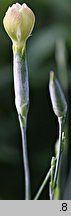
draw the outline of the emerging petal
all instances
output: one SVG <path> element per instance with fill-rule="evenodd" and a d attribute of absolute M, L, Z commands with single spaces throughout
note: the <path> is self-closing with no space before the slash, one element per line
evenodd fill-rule
<path fill-rule="evenodd" d="M 25 44 L 27 39 L 30 35 L 33 29 L 35 21 L 35 16 L 31 9 L 25 4 L 25 3 L 21 5 L 18 3 L 14 4 L 13 3 L 12 7 L 9 7 L 3 20 L 4 27 L 7 33 L 11 39 L 14 45 L 14 47 L 21 49 L 23 48 L 24 44 Z"/>

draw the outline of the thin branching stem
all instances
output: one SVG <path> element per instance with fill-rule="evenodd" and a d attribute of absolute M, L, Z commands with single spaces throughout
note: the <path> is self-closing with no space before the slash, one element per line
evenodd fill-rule
<path fill-rule="evenodd" d="M 56 160 L 56 166 L 54 176 L 54 188 L 51 195 L 51 199 L 53 200 L 54 198 L 54 194 L 57 183 L 58 176 L 60 163 L 61 156 L 62 142 L 62 129 L 63 123 L 63 119 L 59 117 L 58 119 L 59 127 L 59 136 L 58 149 Z"/>
<path fill-rule="evenodd" d="M 46 176 L 44 180 L 37 193 L 34 199 L 35 200 L 37 200 L 41 194 L 50 176 L 51 172 L 51 168 L 50 168 L 47 174 L 46 175 Z"/>

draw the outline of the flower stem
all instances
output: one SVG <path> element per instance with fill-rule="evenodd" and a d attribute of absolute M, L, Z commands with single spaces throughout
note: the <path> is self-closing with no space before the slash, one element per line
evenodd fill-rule
<path fill-rule="evenodd" d="M 14 70 L 14 82 L 15 98 L 15 103 L 19 119 L 20 126 L 22 139 L 22 143 L 23 159 L 24 166 L 25 178 L 25 199 L 28 200 L 30 199 L 30 181 L 29 166 L 28 159 L 27 148 L 26 135 L 27 119 L 28 110 L 29 104 L 29 91 L 28 74 L 28 70 L 26 57 L 25 50 L 23 55 L 20 55 L 22 54 L 18 52 L 15 54 L 14 52 L 14 66 L 13 64 Z"/>
<path fill-rule="evenodd" d="M 56 163 L 56 158 L 54 157 L 52 157 L 51 162 L 51 174 L 50 178 L 49 191 L 49 197 L 51 201 L 52 199 L 53 194 L 54 182 L 54 175 Z"/>
<path fill-rule="evenodd" d="M 41 194 L 43 189 L 44 189 L 45 186 L 50 176 L 51 172 L 51 167 L 46 175 L 45 179 L 44 180 L 37 193 L 34 199 L 35 200 L 37 200 Z"/>
<path fill-rule="evenodd" d="M 62 129 L 63 123 L 63 119 L 59 117 L 58 119 L 59 125 L 59 137 L 58 150 L 56 160 L 56 164 L 54 176 L 54 181 L 53 179 L 54 183 L 54 188 L 52 194 L 51 199 L 54 199 L 54 194 L 57 183 L 58 176 L 60 163 L 61 156 L 62 144 Z"/>
<path fill-rule="evenodd" d="M 22 127 L 22 124 L 20 114 L 19 116 L 19 120 L 21 132 L 22 138 L 22 144 L 23 158 L 24 169 L 25 177 L 25 200 L 29 200 L 30 198 L 30 177 L 29 170 L 28 157 L 27 150 L 26 135 L 26 126 L 24 127 Z"/>

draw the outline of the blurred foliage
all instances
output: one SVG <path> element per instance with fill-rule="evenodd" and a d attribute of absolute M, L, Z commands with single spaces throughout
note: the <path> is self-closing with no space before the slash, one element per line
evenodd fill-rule
<path fill-rule="evenodd" d="M 30 90 L 30 107 L 28 117 L 27 137 L 28 145 L 28 152 L 30 165 L 31 175 L 31 183 L 32 197 L 34 196 L 38 188 L 42 182 L 45 175 L 50 166 L 51 157 L 54 156 L 54 147 L 56 140 L 58 137 L 58 125 L 57 120 L 52 110 L 49 94 L 48 84 L 49 78 L 49 74 L 50 70 L 54 70 L 62 85 L 67 98 L 68 106 L 68 114 L 65 128 L 66 138 L 65 149 L 63 155 L 61 168 L 60 183 L 61 190 L 60 191 L 60 199 L 71 199 L 71 148 L 70 131 L 71 125 L 70 123 L 71 107 L 71 59 L 71 1 L 70 0 L 26 0 L 26 4 L 33 10 L 36 16 L 36 22 L 32 37 L 29 38 L 27 45 L 27 54 L 29 70 Z M 22 156 L 21 135 L 14 102 L 13 76 L 12 69 L 12 63 L 13 59 L 12 54 L 11 42 L 9 38 L 4 30 L 2 23 L 3 18 L 7 9 L 7 8 L 17 1 L 13 0 L 2 0 L 0 3 L 0 39 L 1 37 L 0 44 L 0 199 L 24 199 L 24 182 L 23 165 Z M 47 185 L 39 199 L 49 199 L 48 191 L 49 189 Z M 23 3 L 23 0 L 19 0 L 18 3 Z"/>

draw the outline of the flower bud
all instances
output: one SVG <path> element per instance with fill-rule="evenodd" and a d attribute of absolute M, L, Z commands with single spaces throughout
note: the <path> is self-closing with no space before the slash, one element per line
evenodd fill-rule
<path fill-rule="evenodd" d="M 60 85 L 58 81 L 55 76 L 54 72 L 52 71 L 51 70 L 50 75 L 49 90 L 52 104 L 53 110 L 57 117 L 64 117 L 66 115 L 67 109 L 67 104 L 64 94 Z"/>
<path fill-rule="evenodd" d="M 18 3 L 14 4 L 13 3 L 12 7 L 9 7 L 3 20 L 4 27 L 7 33 L 11 39 L 13 43 L 13 49 L 15 52 L 20 51 L 25 48 L 25 44 L 27 39 L 30 35 L 33 29 L 35 21 L 35 16 L 33 12 L 25 3 L 21 5 Z"/>

